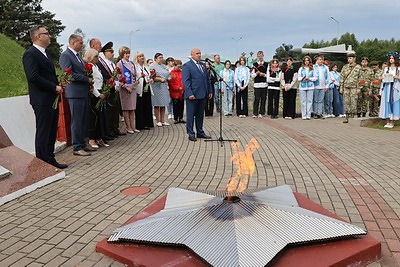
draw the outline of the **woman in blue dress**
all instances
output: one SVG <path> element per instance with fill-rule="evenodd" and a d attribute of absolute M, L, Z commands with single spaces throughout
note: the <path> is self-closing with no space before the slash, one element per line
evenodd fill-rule
<path fill-rule="evenodd" d="M 381 94 L 381 102 L 379 116 L 388 121 L 384 127 L 389 128 L 393 128 L 395 120 L 400 120 L 400 93 L 399 70 L 399 55 L 395 52 L 388 52 L 388 67 L 385 68 L 383 74 L 383 80 Z"/>

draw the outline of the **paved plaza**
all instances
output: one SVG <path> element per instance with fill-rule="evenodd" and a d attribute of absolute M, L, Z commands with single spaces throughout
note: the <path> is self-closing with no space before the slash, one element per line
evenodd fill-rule
<path fill-rule="evenodd" d="M 124 136 L 110 142 L 110 147 L 100 149 L 89 157 L 74 157 L 70 147 L 57 154 L 58 161 L 69 165 L 66 178 L 46 186 L 0 207 L 0 266 L 125 266 L 104 255 L 94 251 L 96 244 L 140 211 L 164 195 L 171 186 L 188 189 L 225 190 L 227 183 L 236 170 L 231 161 L 233 149 L 227 141 L 222 147 L 220 142 L 188 141 L 184 123 L 165 127 L 159 127 L 136 134 Z M 400 266 L 400 132 L 395 130 L 382 130 L 360 127 L 355 124 L 343 124 L 340 118 L 304 121 L 300 119 L 286 120 L 280 118 L 276 120 L 231 117 L 224 119 L 224 139 L 238 139 L 241 152 L 253 137 L 261 146 L 253 153 L 256 169 L 248 184 L 248 188 L 263 188 L 286 184 L 291 186 L 293 190 L 300 193 L 353 224 L 363 227 L 374 237 L 382 242 L 382 257 L 377 266 Z M 205 131 L 215 139 L 219 138 L 219 117 L 205 118 Z M 143 195 L 130 196 L 122 194 L 121 190 L 136 186 L 149 187 L 151 192 Z"/>

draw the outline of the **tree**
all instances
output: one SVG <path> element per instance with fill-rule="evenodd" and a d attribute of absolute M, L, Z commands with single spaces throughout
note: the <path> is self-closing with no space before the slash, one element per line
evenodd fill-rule
<path fill-rule="evenodd" d="M 52 37 L 51 43 L 47 49 L 53 60 L 58 61 L 61 51 L 61 45 L 57 42 L 57 38 L 64 29 L 66 27 L 62 25 L 61 21 L 55 19 L 55 14 L 44 10 L 41 6 L 42 0 L 0 0 L 0 32 L 7 36 L 7 37 L 14 40 L 22 46 L 27 49 L 31 44 L 29 33 L 30 28 L 36 25 L 44 25 L 50 33 Z"/>

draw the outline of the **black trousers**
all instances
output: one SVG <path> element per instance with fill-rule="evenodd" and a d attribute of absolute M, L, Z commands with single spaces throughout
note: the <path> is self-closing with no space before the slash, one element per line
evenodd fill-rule
<path fill-rule="evenodd" d="M 240 91 L 236 93 L 236 111 L 238 116 L 241 115 L 249 116 L 248 115 L 248 87 L 247 87 L 243 90 L 238 90 Z"/>
<path fill-rule="evenodd" d="M 95 140 L 100 139 L 106 136 L 108 127 L 107 117 L 106 102 L 103 103 L 103 107 L 99 110 L 95 108 L 100 99 L 91 94 L 89 98 L 89 106 L 88 133 L 89 139 L 91 139 Z"/>
<path fill-rule="evenodd" d="M 214 104 L 214 95 L 210 100 L 207 95 L 205 99 L 205 116 L 213 116 Z M 214 86 L 212 83 L 211 88 L 212 86 L 212 92 L 214 92 Z"/>
<path fill-rule="evenodd" d="M 183 120 L 184 104 L 184 100 L 182 99 L 172 99 L 173 105 L 174 120 L 177 121 Z"/>
<path fill-rule="evenodd" d="M 33 108 L 36 120 L 35 146 L 36 157 L 46 162 L 50 163 L 55 161 L 54 148 L 57 133 L 58 121 L 59 110 L 58 108 L 54 110 L 51 105 L 47 106 L 34 105 Z"/>
<path fill-rule="evenodd" d="M 294 119 L 296 115 L 296 105 L 297 89 L 293 89 L 293 88 L 288 91 L 283 90 L 283 117 L 290 117 Z"/>
<path fill-rule="evenodd" d="M 119 93 L 117 92 L 112 92 L 107 98 L 107 124 L 108 126 L 107 135 L 113 135 L 118 133 L 119 131 L 119 120 L 120 106 L 120 102 Z"/>
<path fill-rule="evenodd" d="M 270 89 L 268 89 L 268 107 L 267 114 L 273 116 L 277 116 L 278 114 L 279 106 L 279 102 L 280 90 Z"/>
<path fill-rule="evenodd" d="M 267 88 L 254 88 L 254 95 L 255 97 L 253 105 L 253 115 L 257 115 L 262 114 L 260 115 L 265 115 L 265 110 L 267 95 Z"/>
<path fill-rule="evenodd" d="M 145 128 L 149 128 L 154 127 L 152 111 L 153 107 L 152 106 L 151 95 L 150 91 L 147 92 L 143 92 L 141 98 L 138 94 L 137 96 L 137 100 L 135 114 L 135 125 L 138 130 L 142 130 Z"/>

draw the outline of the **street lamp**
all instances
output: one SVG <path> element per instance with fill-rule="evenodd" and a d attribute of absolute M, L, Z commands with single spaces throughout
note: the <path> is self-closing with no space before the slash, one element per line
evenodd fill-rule
<path fill-rule="evenodd" d="M 236 48 L 237 52 L 236 50 L 237 54 L 236 52 L 237 60 L 239 58 L 238 55 L 239 55 L 238 50 L 238 42 L 243 38 L 241 37 L 237 39 L 236 39 L 232 37 L 231 40 L 232 38 L 235 42 L 236 40 L 236 46 L 237 50 Z"/>
<path fill-rule="evenodd" d="M 129 47 L 131 51 L 132 54 L 132 45 L 131 38 L 133 34 L 141 30 L 142 29 L 138 29 L 134 31 L 132 31 L 130 32 L 129 37 Z"/>
<path fill-rule="evenodd" d="M 337 21 L 332 15 L 329 20 L 335 21 L 337 24 L 337 44 L 338 46 L 339 34 L 339 21 Z"/>

